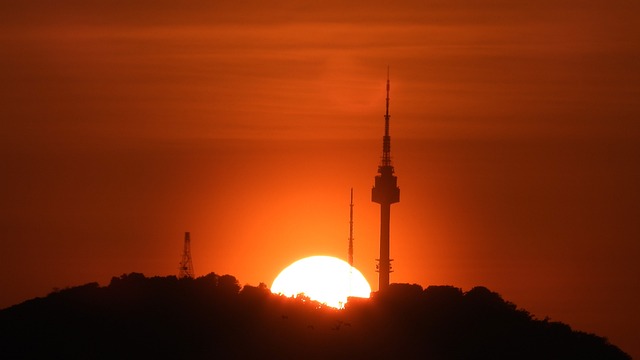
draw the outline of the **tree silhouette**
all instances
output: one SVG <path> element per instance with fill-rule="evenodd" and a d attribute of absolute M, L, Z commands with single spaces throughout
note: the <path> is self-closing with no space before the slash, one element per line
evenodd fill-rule
<path fill-rule="evenodd" d="M 451 286 L 430 286 L 425 289 L 415 284 L 391 284 L 385 292 L 377 293 L 370 299 L 350 299 L 344 310 L 329 308 L 302 295 L 291 298 L 272 294 L 265 284 L 240 286 L 238 280 L 230 275 L 209 274 L 198 278 L 154 277 L 148 278 L 137 272 L 113 278 L 108 286 L 102 288 L 96 283 L 60 290 L 0 311 L 0 358 L 191 358 L 270 358 L 351 359 L 355 358 L 506 359 L 629 359 L 630 357 L 602 337 L 572 330 L 567 324 L 535 319 L 526 311 L 484 287 L 476 287 L 467 292 Z"/>

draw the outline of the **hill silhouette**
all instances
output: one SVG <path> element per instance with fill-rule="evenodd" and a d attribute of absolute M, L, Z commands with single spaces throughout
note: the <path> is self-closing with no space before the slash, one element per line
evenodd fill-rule
<path fill-rule="evenodd" d="M 377 293 L 370 299 L 351 299 L 343 311 L 326 307 L 302 295 L 292 298 L 273 295 L 265 285 L 241 287 L 235 277 L 213 273 L 195 279 L 170 277 L 146 277 L 138 272 L 113 278 L 107 287 L 93 283 L 54 292 L 43 298 L 36 298 L 0 311 L 0 358 L 120 358 L 209 358 L 232 359 L 261 358 L 296 359 L 579 359 L 631 359 L 626 354 L 602 337 L 573 330 L 566 324 L 537 319 L 484 287 L 476 287 L 467 292 L 451 286 L 430 286 L 424 289 L 418 285 L 392 284 L 385 293 Z"/>

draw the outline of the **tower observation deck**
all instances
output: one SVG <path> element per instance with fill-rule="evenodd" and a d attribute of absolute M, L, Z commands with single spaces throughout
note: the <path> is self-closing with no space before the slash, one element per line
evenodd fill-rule
<path fill-rule="evenodd" d="M 394 168 L 391 162 L 390 146 L 389 123 L 390 118 L 389 109 L 389 103 L 390 83 L 388 74 L 386 89 L 386 112 L 384 116 L 385 122 L 385 127 L 383 139 L 383 148 L 381 162 L 378 168 L 378 175 L 375 176 L 375 184 L 372 190 L 372 202 L 380 204 L 381 213 L 380 222 L 380 255 L 376 267 L 379 274 L 379 292 L 388 288 L 390 280 L 390 273 L 392 272 L 390 254 L 390 212 L 391 204 L 399 202 L 400 190 L 397 185 L 397 178 L 394 174 Z"/>

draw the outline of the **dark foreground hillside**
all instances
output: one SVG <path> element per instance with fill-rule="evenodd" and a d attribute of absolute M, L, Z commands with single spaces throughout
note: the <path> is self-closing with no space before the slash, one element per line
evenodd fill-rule
<path fill-rule="evenodd" d="M 131 358 L 290 359 L 630 359 L 627 355 L 601 337 L 571 330 L 566 324 L 532 319 L 530 315 L 484 287 L 477 287 L 465 293 L 451 286 L 433 286 L 423 289 L 418 285 L 393 284 L 388 291 L 368 300 L 351 300 L 344 311 L 326 308 L 303 297 L 293 299 L 272 295 L 265 286 L 241 288 L 234 276 L 210 274 L 196 279 L 177 279 L 173 277 L 147 278 L 140 274 L 132 273 L 112 280 L 106 288 L 93 283 L 56 292 L 0 311 L 0 358 L 83 358 L 127 359 Z"/>

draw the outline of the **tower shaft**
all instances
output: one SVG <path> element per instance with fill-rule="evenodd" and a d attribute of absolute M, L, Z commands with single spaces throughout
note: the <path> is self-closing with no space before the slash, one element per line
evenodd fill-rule
<path fill-rule="evenodd" d="M 182 258 L 179 269 L 178 278 L 194 278 L 194 273 L 193 264 L 191 256 L 190 245 L 190 232 L 185 232 L 184 246 Z"/>
<path fill-rule="evenodd" d="M 372 201 L 379 204 L 381 209 L 380 226 L 380 255 L 377 266 L 377 270 L 379 273 L 379 290 L 382 291 L 388 288 L 390 280 L 390 273 L 392 272 L 390 254 L 390 212 L 391 204 L 399 202 L 399 196 L 400 190 L 397 185 L 397 178 L 394 174 L 394 169 L 391 162 L 389 126 L 390 119 L 389 106 L 390 81 L 388 75 L 386 88 L 387 94 L 386 98 L 385 131 L 383 138 L 383 149 L 381 163 L 378 167 L 378 174 L 375 178 L 375 184 L 372 190 Z"/>
<path fill-rule="evenodd" d="M 390 250 L 390 203 L 380 203 L 380 214 L 381 218 L 380 225 L 380 253 L 378 261 L 379 283 L 379 290 L 383 290 L 387 288 L 390 282 L 390 274 L 392 271 L 391 267 Z"/>

